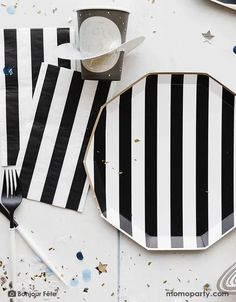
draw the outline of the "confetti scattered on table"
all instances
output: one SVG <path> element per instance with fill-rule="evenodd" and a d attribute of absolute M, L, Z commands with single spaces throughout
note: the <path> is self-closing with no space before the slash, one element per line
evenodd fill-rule
<path fill-rule="evenodd" d="M 80 250 L 79 252 L 77 252 L 76 256 L 78 260 L 82 261 L 84 258 L 83 254 Z"/>
<path fill-rule="evenodd" d="M 79 282 L 78 278 L 72 278 L 70 282 L 70 284 L 73 288 L 74 287 L 78 286 Z"/>
<path fill-rule="evenodd" d="M 6 76 L 10 76 L 13 75 L 13 67 L 9 66 L 5 66 L 7 67 L 4 67 L 3 71 Z"/>
<path fill-rule="evenodd" d="M 99 274 L 99 275 L 103 273 L 107 273 L 107 266 L 109 265 L 105 264 L 102 264 L 104 263 L 99 262 L 99 265 L 95 268 L 98 270 Z"/>
<path fill-rule="evenodd" d="M 203 291 L 205 292 L 209 292 L 211 289 L 210 285 L 208 284 L 210 283 L 206 283 L 203 287 Z"/>
<path fill-rule="evenodd" d="M 216 36 L 212 34 L 210 30 L 205 33 L 202 33 L 202 35 L 205 39 L 204 43 L 205 42 L 209 42 Z"/>
<path fill-rule="evenodd" d="M 85 282 L 90 282 L 91 278 L 91 271 L 88 269 L 84 269 L 82 273 L 84 283 Z"/>
<path fill-rule="evenodd" d="M 7 13 L 11 15 L 15 14 L 16 10 L 16 6 L 8 6 L 7 9 Z"/>
<path fill-rule="evenodd" d="M 0 279 L 0 285 L 2 286 L 7 283 L 7 278 L 5 276 L 1 276 Z"/>

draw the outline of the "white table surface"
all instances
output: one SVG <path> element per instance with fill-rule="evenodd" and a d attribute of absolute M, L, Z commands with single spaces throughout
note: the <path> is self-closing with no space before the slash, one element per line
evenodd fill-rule
<path fill-rule="evenodd" d="M 49 301 L 75 302 L 82 301 L 95 302 L 99 301 L 108 302 L 166 302 L 202 301 L 206 298 L 175 298 L 166 297 L 166 289 L 178 291 L 202 291 L 205 284 L 209 283 L 212 291 L 216 290 L 216 283 L 222 272 L 236 261 L 236 231 L 232 232 L 208 250 L 200 252 L 148 252 L 127 238 L 101 219 L 91 192 L 88 197 L 85 210 L 83 214 L 57 208 L 26 200 L 17 211 L 16 217 L 25 228 L 31 231 L 31 235 L 63 272 L 68 280 L 78 275 L 79 283 L 76 287 L 66 288 L 53 276 L 48 276 L 46 282 L 40 277 L 34 281 L 30 278 L 44 271 L 45 267 L 22 240 L 18 235 L 17 240 L 17 272 L 21 273 L 18 279 L 20 288 L 22 284 L 27 288 L 32 283 L 38 291 L 52 291 L 59 286 L 57 298 L 48 298 Z M 145 43 L 125 59 L 122 81 L 117 84 L 117 91 L 121 90 L 145 73 L 152 71 L 194 71 L 207 72 L 236 92 L 236 55 L 231 51 L 236 42 L 236 13 L 211 3 L 207 0 L 153 0 L 116 0 L 19 0 L 15 15 L 9 15 L 4 6 L 0 5 L 0 27 L 11 28 L 17 27 L 76 26 L 76 14 L 73 10 L 90 6 L 124 7 L 130 10 L 129 37 L 146 35 Z M 9 275 L 8 263 L 9 249 L 9 233 L 7 221 L 0 215 L 0 258 L 6 266 Z M 209 302 L 217 301 L 234 302 L 236 297 L 208 297 Z M 215 36 L 211 43 L 205 43 L 201 34 L 210 30 Z M 82 270 L 86 268 L 91 270 L 92 278 L 88 283 L 83 282 Z M 108 265 L 107 272 L 100 275 L 95 268 L 100 261 Z M 0 302 L 10 301 L 6 293 L 0 289 Z M 21 301 L 45 301 L 45 296 L 35 299 L 21 298 Z M 81 250 L 85 260 L 79 261 L 76 257 L 76 253 Z M 1 1 L 8 5 L 16 3 L 12 0 Z M 0 266 L 0 279 L 4 269 Z M 53 8 L 58 10 L 53 14 Z M 82 292 L 88 287 L 88 292 Z M 72 22 L 68 22 L 72 17 Z"/>

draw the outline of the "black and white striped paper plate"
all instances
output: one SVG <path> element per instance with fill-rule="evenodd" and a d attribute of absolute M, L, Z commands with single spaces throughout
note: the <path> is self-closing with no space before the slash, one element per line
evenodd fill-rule
<path fill-rule="evenodd" d="M 85 165 L 92 186 L 95 192 L 103 217 L 118 229 L 122 231 L 138 243 L 148 249 L 204 249 L 216 242 L 235 226 L 235 210 L 236 154 L 234 144 L 236 135 L 234 117 L 235 95 L 211 77 L 204 74 L 178 74 L 150 74 L 140 80 L 102 107 L 86 154 Z"/>
<path fill-rule="evenodd" d="M 20 137 L 24 130 L 24 125 L 27 120 L 33 106 L 32 97 L 36 84 L 40 68 L 42 62 L 46 61 L 48 63 L 65 67 L 75 69 L 75 62 L 71 61 L 58 59 L 56 55 L 56 49 L 58 45 L 68 42 L 75 42 L 75 33 L 73 28 L 35 28 L 37 29 L 23 28 L 17 29 L 0 29 L 0 121 L 0 150 L 1 164 L 4 166 L 11 165 L 15 165 L 19 151 L 22 146 L 21 137 Z M 4 74 L 4 68 L 12 68 L 12 74 L 8 75 Z"/>
<path fill-rule="evenodd" d="M 26 127 L 18 160 L 17 165 L 20 170 L 20 177 L 23 193 L 23 197 L 48 204 L 77 211 L 82 211 L 89 187 L 83 163 L 85 153 L 92 130 L 101 106 L 106 102 L 110 91 L 111 81 L 85 81 L 81 79 L 81 73 L 79 72 L 42 63 L 33 99 L 34 107 Z"/>
<path fill-rule="evenodd" d="M 236 0 L 209 0 L 213 2 L 229 8 L 236 10 Z"/>

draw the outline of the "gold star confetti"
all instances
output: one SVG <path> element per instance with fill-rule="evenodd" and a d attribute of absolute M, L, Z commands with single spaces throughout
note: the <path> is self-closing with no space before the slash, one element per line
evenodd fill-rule
<path fill-rule="evenodd" d="M 206 42 L 209 42 L 216 36 L 212 34 L 210 30 L 205 33 L 202 33 L 202 35 L 205 39 Z"/>
<path fill-rule="evenodd" d="M 99 264 L 96 268 L 97 271 L 98 269 L 99 275 L 103 273 L 107 273 L 107 266 L 109 265 L 105 264 L 102 264 L 104 263 L 99 262 Z"/>
<path fill-rule="evenodd" d="M 204 292 L 209 292 L 211 289 L 209 284 L 207 282 L 203 287 Z"/>

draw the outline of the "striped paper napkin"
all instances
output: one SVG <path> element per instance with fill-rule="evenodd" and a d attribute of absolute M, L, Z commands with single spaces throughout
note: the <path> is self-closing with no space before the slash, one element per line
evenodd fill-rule
<path fill-rule="evenodd" d="M 25 29 L 0 29 L 0 120 L 0 148 L 1 164 L 4 166 L 11 165 L 15 165 L 21 144 L 21 139 L 20 135 L 24 128 L 24 124 L 30 114 L 33 103 L 32 98 L 40 68 L 42 62 L 46 62 L 68 68 L 75 68 L 75 63 L 65 60 L 58 59 L 55 55 L 55 48 L 59 45 L 66 42 L 75 41 L 74 29 L 64 28 Z"/>
<path fill-rule="evenodd" d="M 30 199 L 53 205 L 78 211 L 82 211 L 88 189 L 88 185 L 84 168 L 83 161 L 87 145 L 98 113 L 101 106 L 107 99 L 111 90 L 111 81 L 83 81 L 79 72 L 43 63 L 41 69 L 34 94 L 33 101 L 36 106 L 31 115 L 30 121 L 27 125 L 24 138 L 23 147 L 20 152 L 18 164 L 21 170 L 20 175 L 24 197 Z"/>

